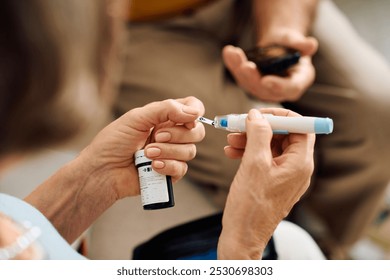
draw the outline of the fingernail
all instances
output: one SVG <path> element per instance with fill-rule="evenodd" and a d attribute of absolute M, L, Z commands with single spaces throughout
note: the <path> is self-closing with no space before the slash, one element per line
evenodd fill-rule
<path fill-rule="evenodd" d="M 235 47 L 234 52 L 231 57 L 232 57 L 232 61 L 235 66 L 240 65 L 241 63 L 241 58 L 239 54 L 239 48 Z"/>
<path fill-rule="evenodd" d="M 248 67 L 252 69 L 257 69 L 257 67 L 255 63 L 251 61 L 248 61 L 247 64 Z"/>
<path fill-rule="evenodd" d="M 182 108 L 182 111 L 185 113 L 193 115 L 199 115 L 199 110 L 196 108 L 184 105 Z"/>
<path fill-rule="evenodd" d="M 159 156 L 161 154 L 161 150 L 160 149 L 155 147 L 150 147 L 152 148 L 147 148 L 145 151 L 147 157 L 149 158 L 153 158 Z"/>
<path fill-rule="evenodd" d="M 263 117 L 259 110 L 255 109 L 251 109 L 248 114 L 248 118 L 249 120 L 262 119 Z"/>
<path fill-rule="evenodd" d="M 168 132 L 159 132 L 159 133 L 155 135 L 155 141 L 158 142 L 168 142 L 171 138 L 171 134 Z"/>
<path fill-rule="evenodd" d="M 160 169 L 165 167 L 165 163 L 163 161 L 155 160 L 153 162 L 153 167 L 157 169 Z"/>

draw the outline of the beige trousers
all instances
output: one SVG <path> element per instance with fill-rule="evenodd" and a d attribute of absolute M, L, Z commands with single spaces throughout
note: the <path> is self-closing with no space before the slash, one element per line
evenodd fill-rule
<path fill-rule="evenodd" d="M 317 75 L 315 83 L 299 101 L 293 104 L 282 104 L 304 115 L 324 116 L 333 118 L 335 126 L 333 134 L 317 137 L 316 148 L 316 168 L 310 189 L 295 208 L 289 218 L 309 231 L 330 258 L 344 258 L 349 247 L 360 238 L 376 214 L 390 176 L 390 78 L 390 70 L 384 59 L 359 37 L 348 22 L 331 1 L 323 0 L 319 5 L 317 18 L 313 28 L 313 35 L 319 40 L 320 48 L 314 59 Z M 194 95 L 204 102 L 206 110 L 205 116 L 211 118 L 219 114 L 247 112 L 251 107 L 258 106 L 258 101 L 253 100 L 231 79 L 222 62 L 221 50 L 229 36 L 229 24 L 234 8 L 231 0 L 221 0 L 213 3 L 195 13 L 160 22 L 129 25 L 127 42 L 125 46 L 124 73 L 116 106 L 117 114 L 153 101 Z M 197 157 L 189 163 L 187 178 L 205 189 L 215 201 L 222 206 L 239 162 L 227 159 L 222 152 L 226 142 L 226 132 L 207 127 L 205 140 L 198 145 Z M 245 49 L 254 45 L 249 25 L 240 35 L 238 44 Z M 272 104 L 259 103 L 263 106 L 276 106 Z"/>

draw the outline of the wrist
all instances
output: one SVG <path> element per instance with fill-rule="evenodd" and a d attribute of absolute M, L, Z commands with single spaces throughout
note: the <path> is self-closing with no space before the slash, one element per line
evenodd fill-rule
<path fill-rule="evenodd" d="M 222 224 L 222 230 L 218 244 L 218 259 L 246 259 L 257 260 L 261 259 L 264 250 L 276 227 L 270 224 L 266 217 L 262 216 L 261 212 L 243 213 L 238 210 L 233 213 L 225 208 Z M 253 215 L 261 218 L 253 218 Z"/>
<path fill-rule="evenodd" d="M 306 34 L 300 30 L 294 29 L 290 27 L 286 27 L 282 26 L 284 27 L 277 27 L 271 28 L 266 31 L 262 33 L 258 33 L 257 40 L 257 46 L 266 47 L 266 46 L 275 45 L 279 45 L 289 47 L 293 47 L 294 42 L 294 38 L 301 38 L 306 37 Z"/>
<path fill-rule="evenodd" d="M 71 167 L 77 175 L 79 173 L 78 182 L 83 182 L 80 187 L 91 193 L 99 192 L 106 193 L 108 201 L 105 203 L 112 204 L 121 198 L 118 190 L 116 188 L 117 183 L 115 179 L 116 177 L 111 170 L 115 170 L 115 168 L 106 163 L 94 154 L 91 148 L 89 151 L 89 147 L 86 147 L 80 154 L 72 163 Z M 95 198 L 97 198 L 97 194 L 94 194 Z"/>
<path fill-rule="evenodd" d="M 117 200 L 117 196 L 111 187 L 107 179 L 100 173 L 99 169 L 94 169 L 91 164 L 82 154 L 64 166 L 32 192 L 25 200 L 36 208 L 49 219 L 59 232 L 68 242 L 72 242 L 83 232 L 108 208 Z"/>
<path fill-rule="evenodd" d="M 59 231 L 69 242 L 73 242 L 77 238 L 87 229 L 91 226 L 94 221 L 106 210 L 114 204 L 118 199 L 117 193 L 115 192 L 110 179 L 106 177 L 103 169 L 94 169 L 90 162 L 81 155 L 64 167 L 63 173 L 59 177 L 59 183 L 62 187 L 62 197 L 58 199 L 58 205 L 62 205 L 57 213 L 52 216 L 53 223 Z"/>
<path fill-rule="evenodd" d="M 288 1 L 282 0 L 276 0 L 268 1 L 258 0 L 254 2 L 254 14 L 256 21 L 256 28 L 258 41 L 272 41 L 274 37 L 278 38 L 282 36 L 282 34 L 286 34 L 286 31 L 301 34 L 306 37 L 310 32 L 317 8 L 317 0 L 292 0 Z"/>
<path fill-rule="evenodd" d="M 238 237 L 226 230 L 222 230 L 218 243 L 218 250 L 217 248 L 218 255 L 218 259 L 225 260 L 257 260 L 261 259 L 264 250 L 267 244 L 267 241 L 261 241 L 259 240 L 255 242 L 251 241 L 249 242 L 250 238 L 244 238 Z"/>
<path fill-rule="evenodd" d="M 258 200 L 252 200 L 253 196 L 245 195 L 250 192 L 248 188 L 242 197 L 243 191 L 235 192 L 239 188 L 235 188 L 236 179 L 231 186 L 228 198 L 225 207 L 222 222 L 222 231 L 219 239 L 218 248 L 218 259 L 261 259 L 264 250 L 276 228 L 282 218 L 278 215 L 278 211 L 274 212 L 275 207 L 271 200 L 266 199 Z"/>

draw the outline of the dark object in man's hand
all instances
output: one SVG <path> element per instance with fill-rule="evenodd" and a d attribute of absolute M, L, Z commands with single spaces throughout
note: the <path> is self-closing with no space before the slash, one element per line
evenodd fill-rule
<path fill-rule="evenodd" d="M 281 46 L 271 46 L 262 48 L 258 47 L 244 52 L 249 60 L 252 61 L 256 64 L 258 69 L 262 75 L 270 75 L 287 76 L 288 72 L 287 70 L 298 62 L 300 58 L 300 52 L 294 49 Z"/>

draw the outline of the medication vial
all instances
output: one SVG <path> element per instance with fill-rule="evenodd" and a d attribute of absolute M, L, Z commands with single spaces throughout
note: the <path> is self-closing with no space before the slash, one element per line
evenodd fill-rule
<path fill-rule="evenodd" d="M 144 155 L 144 150 L 140 150 L 135 153 L 135 164 L 138 171 L 142 203 L 144 210 L 154 210 L 166 208 L 174 206 L 174 200 L 172 184 L 170 176 L 166 176 L 158 173 L 152 167 L 152 161 Z"/>

